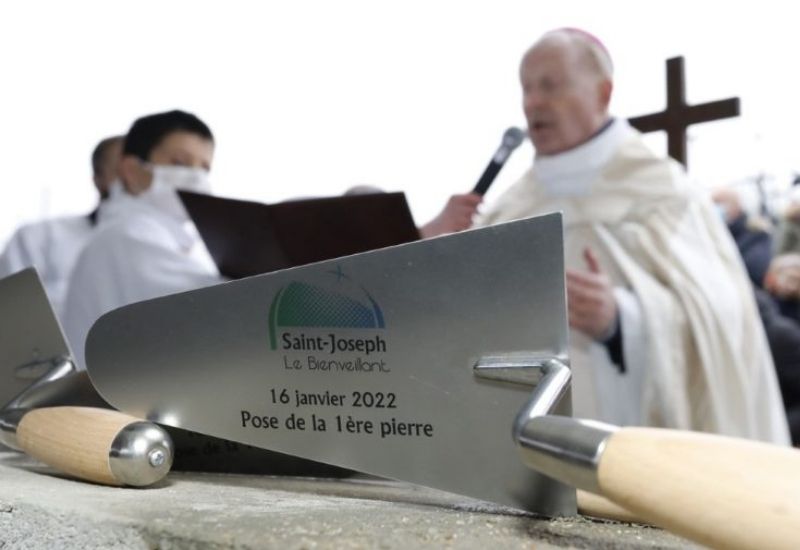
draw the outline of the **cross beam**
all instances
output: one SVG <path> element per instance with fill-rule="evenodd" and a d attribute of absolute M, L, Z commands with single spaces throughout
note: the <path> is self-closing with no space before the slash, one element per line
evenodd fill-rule
<path fill-rule="evenodd" d="M 685 85 L 684 62 L 683 56 L 667 59 L 667 108 L 661 112 L 629 118 L 629 123 L 643 133 L 661 130 L 666 130 L 668 137 L 668 154 L 688 168 L 686 131 L 689 125 L 739 116 L 740 112 L 740 102 L 738 97 L 731 98 L 695 105 L 687 105 L 685 95 Z"/>

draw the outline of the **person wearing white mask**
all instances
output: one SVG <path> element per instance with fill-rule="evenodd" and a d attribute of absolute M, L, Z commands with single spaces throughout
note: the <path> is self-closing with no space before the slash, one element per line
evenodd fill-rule
<path fill-rule="evenodd" d="M 90 214 L 52 218 L 26 224 L 17 229 L 0 255 L 0 278 L 7 276 L 29 267 L 34 267 L 37 271 L 56 314 L 63 319 L 66 295 L 70 274 L 81 251 L 94 232 L 97 222 L 99 205 Z M 100 196 L 100 205 L 107 198 L 109 185 L 116 177 L 122 146 L 123 136 L 113 136 L 101 140 L 94 149 L 91 158 L 94 185 Z"/>
<path fill-rule="evenodd" d="M 564 215 L 566 275 L 574 415 L 625 425 L 645 425 L 711 432 L 788 444 L 788 430 L 773 364 L 743 265 L 731 238 L 702 188 L 687 181 L 681 165 L 650 152 L 639 134 L 623 120 L 610 117 L 608 110 L 612 89 L 612 62 L 607 50 L 593 35 L 577 29 L 561 29 L 547 33 L 524 54 L 520 68 L 524 112 L 536 154 L 530 170 L 475 222 L 477 227 L 559 210 Z"/>
<path fill-rule="evenodd" d="M 208 126 L 193 114 L 175 110 L 143 117 L 135 121 L 126 136 L 117 179 L 109 189 L 110 198 L 100 211 L 98 232 L 83 249 L 72 274 L 67 295 L 64 323 L 66 332 L 79 366 L 83 368 L 85 339 L 92 324 L 104 313 L 131 303 L 215 284 L 224 280 L 216 268 L 177 194 L 178 190 L 210 193 L 209 176 L 214 154 L 214 138 Z"/>

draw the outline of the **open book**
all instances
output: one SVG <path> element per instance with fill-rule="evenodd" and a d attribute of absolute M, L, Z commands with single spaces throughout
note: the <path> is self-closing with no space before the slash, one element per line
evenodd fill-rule
<path fill-rule="evenodd" d="M 419 240 L 419 234 L 403 193 L 381 193 L 300 200 L 271 204 L 265 204 L 180 191 L 180 196 L 206 245 L 220 272 L 229 278 L 240 278 Z"/>

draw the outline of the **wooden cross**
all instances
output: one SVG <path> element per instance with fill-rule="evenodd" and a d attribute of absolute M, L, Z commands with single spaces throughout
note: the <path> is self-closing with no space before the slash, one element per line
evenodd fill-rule
<path fill-rule="evenodd" d="M 651 132 L 661 130 L 666 130 L 668 137 L 668 154 L 688 168 L 687 155 L 687 142 L 686 131 L 689 125 L 738 116 L 740 112 L 740 102 L 738 97 L 731 98 L 695 105 L 687 105 L 685 98 L 685 88 L 684 61 L 683 57 L 675 57 L 667 60 L 667 106 L 665 110 L 657 113 L 635 117 L 629 119 L 630 124 L 642 132 Z"/>

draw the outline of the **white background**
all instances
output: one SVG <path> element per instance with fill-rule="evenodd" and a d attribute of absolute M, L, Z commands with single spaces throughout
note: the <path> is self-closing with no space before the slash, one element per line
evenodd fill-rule
<path fill-rule="evenodd" d="M 691 131 L 690 166 L 693 177 L 710 186 L 767 172 L 784 185 L 799 165 L 796 126 L 800 116 L 797 21 L 791 3 L 572 1 L 309 1 L 279 2 L 138 0 L 133 2 L 75 0 L 57 1 L 3 1 L 0 11 L 0 245 L 19 223 L 47 216 L 90 211 L 95 200 L 90 178 L 89 155 L 98 139 L 122 132 L 140 115 L 173 108 L 192 110 L 210 125 L 218 141 L 212 178 L 217 194 L 270 202 L 295 197 L 337 194 L 357 183 L 404 191 L 420 224 L 435 214 L 451 193 L 469 190 L 482 172 L 506 127 L 523 123 L 517 72 L 521 54 L 543 31 L 562 26 L 578 26 L 599 35 L 611 52 L 617 68 L 613 111 L 627 117 L 662 110 L 665 102 L 665 58 L 685 55 L 688 99 L 692 104 L 737 95 L 742 99 L 743 117 L 704 125 Z M 523 146 L 503 170 L 488 200 L 510 184 L 532 160 L 531 147 Z M 653 135 L 650 143 L 664 151 L 665 138 Z"/>

